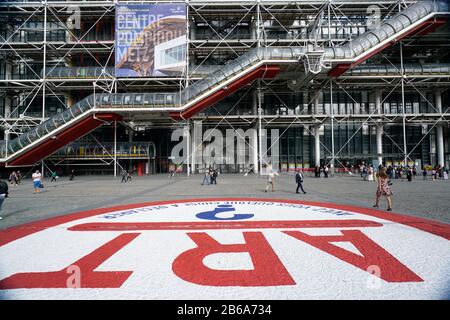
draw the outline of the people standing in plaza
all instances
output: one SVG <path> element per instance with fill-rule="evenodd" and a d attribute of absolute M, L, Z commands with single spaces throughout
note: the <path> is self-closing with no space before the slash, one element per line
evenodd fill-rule
<path fill-rule="evenodd" d="M 216 184 L 217 186 L 217 179 L 218 173 L 217 169 L 213 169 L 211 173 L 210 171 L 211 183 L 212 184 Z"/>
<path fill-rule="evenodd" d="M 299 171 L 298 170 L 295 176 L 295 180 L 297 184 L 296 193 L 299 194 L 299 188 L 301 189 L 304 194 L 306 194 L 306 193 L 303 188 L 303 174 Z"/>
<path fill-rule="evenodd" d="M 367 168 L 364 164 L 362 167 L 362 177 L 363 181 L 366 181 L 367 179 L 368 173 Z"/>
<path fill-rule="evenodd" d="M 426 180 L 427 175 L 427 171 L 425 167 L 423 167 L 422 172 L 423 180 Z"/>
<path fill-rule="evenodd" d="M 408 181 L 411 182 L 412 180 L 412 170 L 413 169 L 409 168 L 406 170 L 406 176 Z"/>
<path fill-rule="evenodd" d="M 202 185 L 206 184 L 209 185 L 210 183 L 210 173 L 209 169 L 205 168 L 204 171 L 204 176 L 203 180 Z"/>
<path fill-rule="evenodd" d="M 0 180 L 0 220 L 3 219 L 1 215 L 1 211 L 4 200 L 8 197 L 8 185 L 4 180 Z"/>
<path fill-rule="evenodd" d="M 443 167 L 440 165 L 438 165 L 436 171 L 437 176 L 436 178 L 442 179 L 443 177 Z"/>
<path fill-rule="evenodd" d="M 74 180 L 75 174 L 75 172 L 72 168 L 71 173 L 69 179 L 70 181 Z"/>
<path fill-rule="evenodd" d="M 279 176 L 277 175 L 279 174 L 270 167 L 271 168 L 268 175 L 268 181 L 265 190 L 266 193 L 269 189 L 271 187 L 273 193 L 275 190 L 275 175 Z"/>
<path fill-rule="evenodd" d="M 124 169 L 122 169 L 121 172 L 121 176 L 122 178 L 121 183 L 127 183 L 127 171 Z"/>
<path fill-rule="evenodd" d="M 12 186 L 17 186 L 17 179 L 18 181 L 17 175 L 15 171 L 14 171 L 10 174 L 9 179 L 9 181 Z"/>
<path fill-rule="evenodd" d="M 367 180 L 370 181 L 374 181 L 374 170 L 372 166 L 373 165 L 369 165 L 368 169 L 368 173 Z"/>
<path fill-rule="evenodd" d="M 324 168 L 324 177 L 327 178 L 328 178 L 329 170 L 329 169 L 328 165 L 325 165 Z"/>
<path fill-rule="evenodd" d="M 387 197 L 386 198 L 388 205 L 387 211 L 392 211 L 392 192 L 389 186 L 389 178 L 386 172 L 385 168 L 381 168 L 377 175 L 377 181 L 376 202 L 374 206 L 372 207 L 378 208 L 379 206 L 379 200 L 381 196 Z"/>
<path fill-rule="evenodd" d="M 437 169 L 433 168 L 432 173 L 432 180 L 435 181 L 436 181 L 436 170 Z"/>
<path fill-rule="evenodd" d="M 33 183 L 34 189 L 34 193 L 38 193 L 41 191 L 39 190 L 42 186 L 42 184 L 41 182 L 42 176 L 39 170 L 36 170 L 35 173 L 32 174 Z"/>
<path fill-rule="evenodd" d="M 17 184 L 21 184 L 20 183 L 22 179 L 22 174 L 19 169 L 16 174 L 17 176 Z"/>
<path fill-rule="evenodd" d="M 51 182 L 56 182 L 58 177 L 56 171 L 52 171 L 51 176 Z"/>

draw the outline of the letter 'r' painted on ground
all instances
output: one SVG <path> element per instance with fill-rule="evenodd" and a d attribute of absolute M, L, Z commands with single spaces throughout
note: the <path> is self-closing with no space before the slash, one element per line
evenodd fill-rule
<path fill-rule="evenodd" d="M 221 244 L 205 233 L 186 233 L 195 243 L 197 247 L 186 251 L 180 254 L 174 261 L 172 265 L 172 269 L 175 274 L 182 279 L 189 282 L 202 285 L 215 286 L 280 286 L 295 285 L 295 282 L 261 232 L 242 232 L 246 243 L 242 244 Z M 217 253 L 239 253 L 242 252 L 248 252 L 251 258 L 254 268 L 253 270 L 214 270 L 204 265 L 203 260 L 206 256 Z"/>

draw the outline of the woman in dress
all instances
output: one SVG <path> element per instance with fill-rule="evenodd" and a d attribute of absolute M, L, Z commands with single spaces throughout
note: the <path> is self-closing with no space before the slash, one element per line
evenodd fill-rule
<path fill-rule="evenodd" d="M 381 196 L 387 197 L 386 198 L 388 204 L 388 208 L 387 211 L 392 211 L 392 198 L 391 200 L 392 192 L 388 184 L 389 178 L 385 168 L 381 168 L 376 176 L 377 176 L 377 181 L 378 185 L 376 195 L 376 204 L 372 207 L 378 208 L 379 206 L 379 200 Z"/>

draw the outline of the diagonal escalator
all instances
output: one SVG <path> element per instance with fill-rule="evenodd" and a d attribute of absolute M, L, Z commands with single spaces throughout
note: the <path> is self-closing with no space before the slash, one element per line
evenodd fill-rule
<path fill-rule="evenodd" d="M 280 71 L 282 64 L 297 64 L 310 54 L 318 53 L 304 47 L 265 47 L 251 50 L 224 66 L 215 70 L 199 81 L 179 92 L 155 93 L 123 93 L 111 94 L 105 93 L 90 95 L 59 114 L 40 124 L 31 130 L 9 141 L 5 141 L 0 144 L 0 163 L 10 166 L 31 165 L 51 154 L 66 144 L 88 133 L 105 122 L 120 121 L 124 115 L 135 112 L 153 112 L 169 116 L 176 120 L 188 119 L 258 78 L 274 78 Z M 331 67 L 328 77 L 337 77 L 347 70 L 356 66 L 387 47 L 406 37 L 416 34 L 422 35 L 432 31 L 443 23 L 442 15 L 448 14 L 448 1 L 419 1 L 382 23 L 376 28 L 342 45 L 324 48 L 320 53 L 324 62 Z"/>

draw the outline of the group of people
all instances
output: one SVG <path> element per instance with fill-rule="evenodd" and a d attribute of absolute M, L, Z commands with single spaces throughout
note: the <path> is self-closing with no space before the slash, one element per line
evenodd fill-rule
<path fill-rule="evenodd" d="M 267 167 L 268 178 L 267 183 L 265 188 L 265 192 L 269 191 L 270 188 L 273 193 L 275 190 L 275 176 L 279 176 L 278 172 L 273 169 L 271 164 L 270 163 Z M 306 193 L 303 187 L 304 178 L 303 174 L 299 171 L 297 171 L 295 175 L 295 181 L 297 185 L 296 192 L 298 194 L 299 194 L 299 190 L 300 188 L 304 195 Z"/>
<path fill-rule="evenodd" d="M 365 181 L 374 181 L 374 169 L 372 165 L 371 164 L 367 165 L 361 164 L 359 169 L 360 171 L 360 175 L 364 182 Z"/>
<path fill-rule="evenodd" d="M 132 178 L 132 172 L 130 171 L 128 171 L 124 169 L 122 169 L 121 172 L 121 176 L 122 178 L 121 183 L 126 183 L 131 182 Z"/>
<path fill-rule="evenodd" d="M 202 185 L 206 185 L 217 184 L 217 178 L 220 173 L 218 170 L 211 167 L 207 168 L 205 168 L 204 173 L 203 182 L 202 180 Z"/>
<path fill-rule="evenodd" d="M 328 178 L 330 169 L 330 166 L 328 165 L 321 166 L 317 165 L 314 169 L 315 176 L 316 178 L 320 178 L 322 175 L 326 178 Z"/>
<path fill-rule="evenodd" d="M 400 166 L 394 166 L 390 165 L 386 168 L 386 172 L 390 179 L 401 179 L 405 174 L 408 181 L 412 181 L 412 179 L 416 177 L 417 173 L 417 170 L 415 166 L 406 166 L 408 167 Z M 424 168 L 425 173 L 426 175 L 426 171 Z"/>
<path fill-rule="evenodd" d="M 445 168 L 439 165 L 435 167 L 434 167 L 431 172 L 431 176 L 433 181 L 438 181 L 436 180 L 441 179 L 448 180 L 449 176 L 449 174 L 448 169 Z M 425 180 L 426 178 L 426 170 L 424 169 L 423 179 Z"/>
<path fill-rule="evenodd" d="M 18 186 L 16 185 L 20 184 L 22 177 L 22 175 L 20 171 L 14 171 L 9 175 L 8 179 L 9 183 L 13 186 Z"/>

